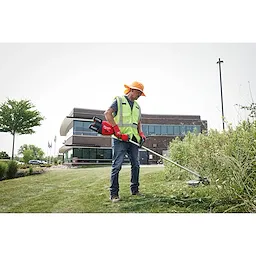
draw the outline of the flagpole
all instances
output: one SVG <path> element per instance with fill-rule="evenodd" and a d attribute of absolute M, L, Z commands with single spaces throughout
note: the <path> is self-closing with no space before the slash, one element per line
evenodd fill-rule
<path fill-rule="evenodd" d="M 49 158 L 49 147 L 50 149 L 49 145 L 49 141 L 48 140 L 47 151 L 47 159 L 48 165 L 50 163 Z"/>
<path fill-rule="evenodd" d="M 52 145 L 52 141 L 50 144 L 50 163 L 52 163 L 52 151 L 51 153 Z"/>
<path fill-rule="evenodd" d="M 57 138 L 55 134 L 54 141 L 54 157 L 56 157 L 56 142 Z"/>

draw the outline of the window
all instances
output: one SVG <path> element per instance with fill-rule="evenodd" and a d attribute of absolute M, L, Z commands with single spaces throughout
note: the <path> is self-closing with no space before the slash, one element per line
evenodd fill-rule
<path fill-rule="evenodd" d="M 97 151 L 96 155 L 96 159 L 104 159 L 104 156 L 103 149 L 96 149 L 96 153 Z"/>
<path fill-rule="evenodd" d="M 79 148 L 74 148 L 74 157 L 83 158 L 83 149 Z"/>
<path fill-rule="evenodd" d="M 169 135 L 173 135 L 174 133 L 174 127 L 172 126 L 167 126 L 167 134 Z"/>
<path fill-rule="evenodd" d="M 104 151 L 104 159 L 111 159 L 112 161 L 112 149 L 104 149 L 103 153 Z"/>
<path fill-rule="evenodd" d="M 161 128 L 161 133 L 162 135 L 166 135 L 167 133 L 167 126 L 166 125 L 162 125 Z"/>
<path fill-rule="evenodd" d="M 90 151 L 90 159 L 96 159 L 96 148 L 91 148 Z"/>
<path fill-rule="evenodd" d="M 155 134 L 157 135 L 161 135 L 161 129 L 160 125 L 156 125 L 154 126 L 155 130 Z"/>
<path fill-rule="evenodd" d="M 89 159 L 90 157 L 90 156 L 89 152 L 90 154 L 89 149 L 85 148 L 84 150 L 83 148 L 83 159 Z"/>
<path fill-rule="evenodd" d="M 149 135 L 151 135 L 155 134 L 155 129 L 154 125 L 149 125 L 149 130 L 148 128 Z"/>
<path fill-rule="evenodd" d="M 195 125 L 197 126 L 194 126 L 194 130 L 197 134 L 201 132 L 201 127 L 199 125 Z"/>
<path fill-rule="evenodd" d="M 193 132 L 193 130 L 192 126 L 188 125 L 186 125 L 185 128 L 185 133 L 187 134 L 189 132 Z"/>
<path fill-rule="evenodd" d="M 180 133 L 181 135 L 185 135 L 185 126 L 183 125 L 181 126 L 180 127 Z"/>
<path fill-rule="evenodd" d="M 201 130 L 200 125 L 186 125 L 185 127 L 185 131 L 186 135 L 188 132 L 195 133 L 197 134 L 201 132 Z"/>
<path fill-rule="evenodd" d="M 180 127 L 176 125 L 174 127 L 174 135 L 180 135 Z"/>
<path fill-rule="evenodd" d="M 148 132 L 148 125 L 143 125 L 142 123 L 142 128 L 143 132 L 145 135 L 146 137 L 149 133 Z"/>
<path fill-rule="evenodd" d="M 88 121 L 74 121 L 73 126 L 73 130 L 74 130 L 73 134 L 76 135 L 96 135 L 98 134 L 94 131 L 90 129 L 89 128 L 90 124 L 92 123 Z"/>

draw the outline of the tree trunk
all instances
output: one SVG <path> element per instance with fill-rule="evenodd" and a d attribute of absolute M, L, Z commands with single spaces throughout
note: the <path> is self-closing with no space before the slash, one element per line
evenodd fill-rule
<path fill-rule="evenodd" d="M 12 161 L 14 158 L 14 151 L 15 137 L 15 132 L 13 135 L 13 139 L 12 152 Z"/>

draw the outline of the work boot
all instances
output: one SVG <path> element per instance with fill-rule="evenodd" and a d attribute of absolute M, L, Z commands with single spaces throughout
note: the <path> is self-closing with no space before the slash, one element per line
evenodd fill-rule
<path fill-rule="evenodd" d="M 117 195 L 112 195 L 111 194 L 110 199 L 112 202 L 116 202 L 120 201 L 120 197 Z"/>
<path fill-rule="evenodd" d="M 142 194 L 138 191 L 134 191 L 133 193 L 132 191 L 132 195 L 140 196 L 144 196 L 144 194 Z"/>

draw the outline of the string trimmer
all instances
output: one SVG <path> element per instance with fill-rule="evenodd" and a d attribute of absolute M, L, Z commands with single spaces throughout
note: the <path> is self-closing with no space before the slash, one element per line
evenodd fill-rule
<path fill-rule="evenodd" d="M 200 179 L 198 180 L 194 180 L 188 181 L 188 185 L 195 186 L 199 185 L 200 182 L 205 185 L 209 185 L 210 184 L 209 180 L 205 177 L 203 177 L 199 174 L 198 173 L 187 168 L 177 163 L 154 151 L 142 145 L 141 147 L 140 144 L 135 142 L 131 140 L 128 141 L 131 143 L 137 145 L 137 146 L 142 148 L 167 161 L 173 164 L 182 169 L 183 169 L 196 176 Z"/>
<path fill-rule="evenodd" d="M 129 142 L 147 151 L 152 153 L 157 156 L 163 159 L 188 172 L 199 178 L 199 180 L 191 180 L 187 182 L 188 185 L 193 186 L 197 186 L 201 183 L 205 185 L 209 185 L 210 183 L 207 177 L 202 177 L 202 176 L 196 172 L 185 167 L 160 154 L 144 146 L 129 139 L 127 142 Z M 94 117 L 93 119 L 94 123 L 89 126 L 89 128 L 103 135 L 113 135 L 114 133 L 112 126 L 106 121 L 104 121 L 97 117 Z"/>

